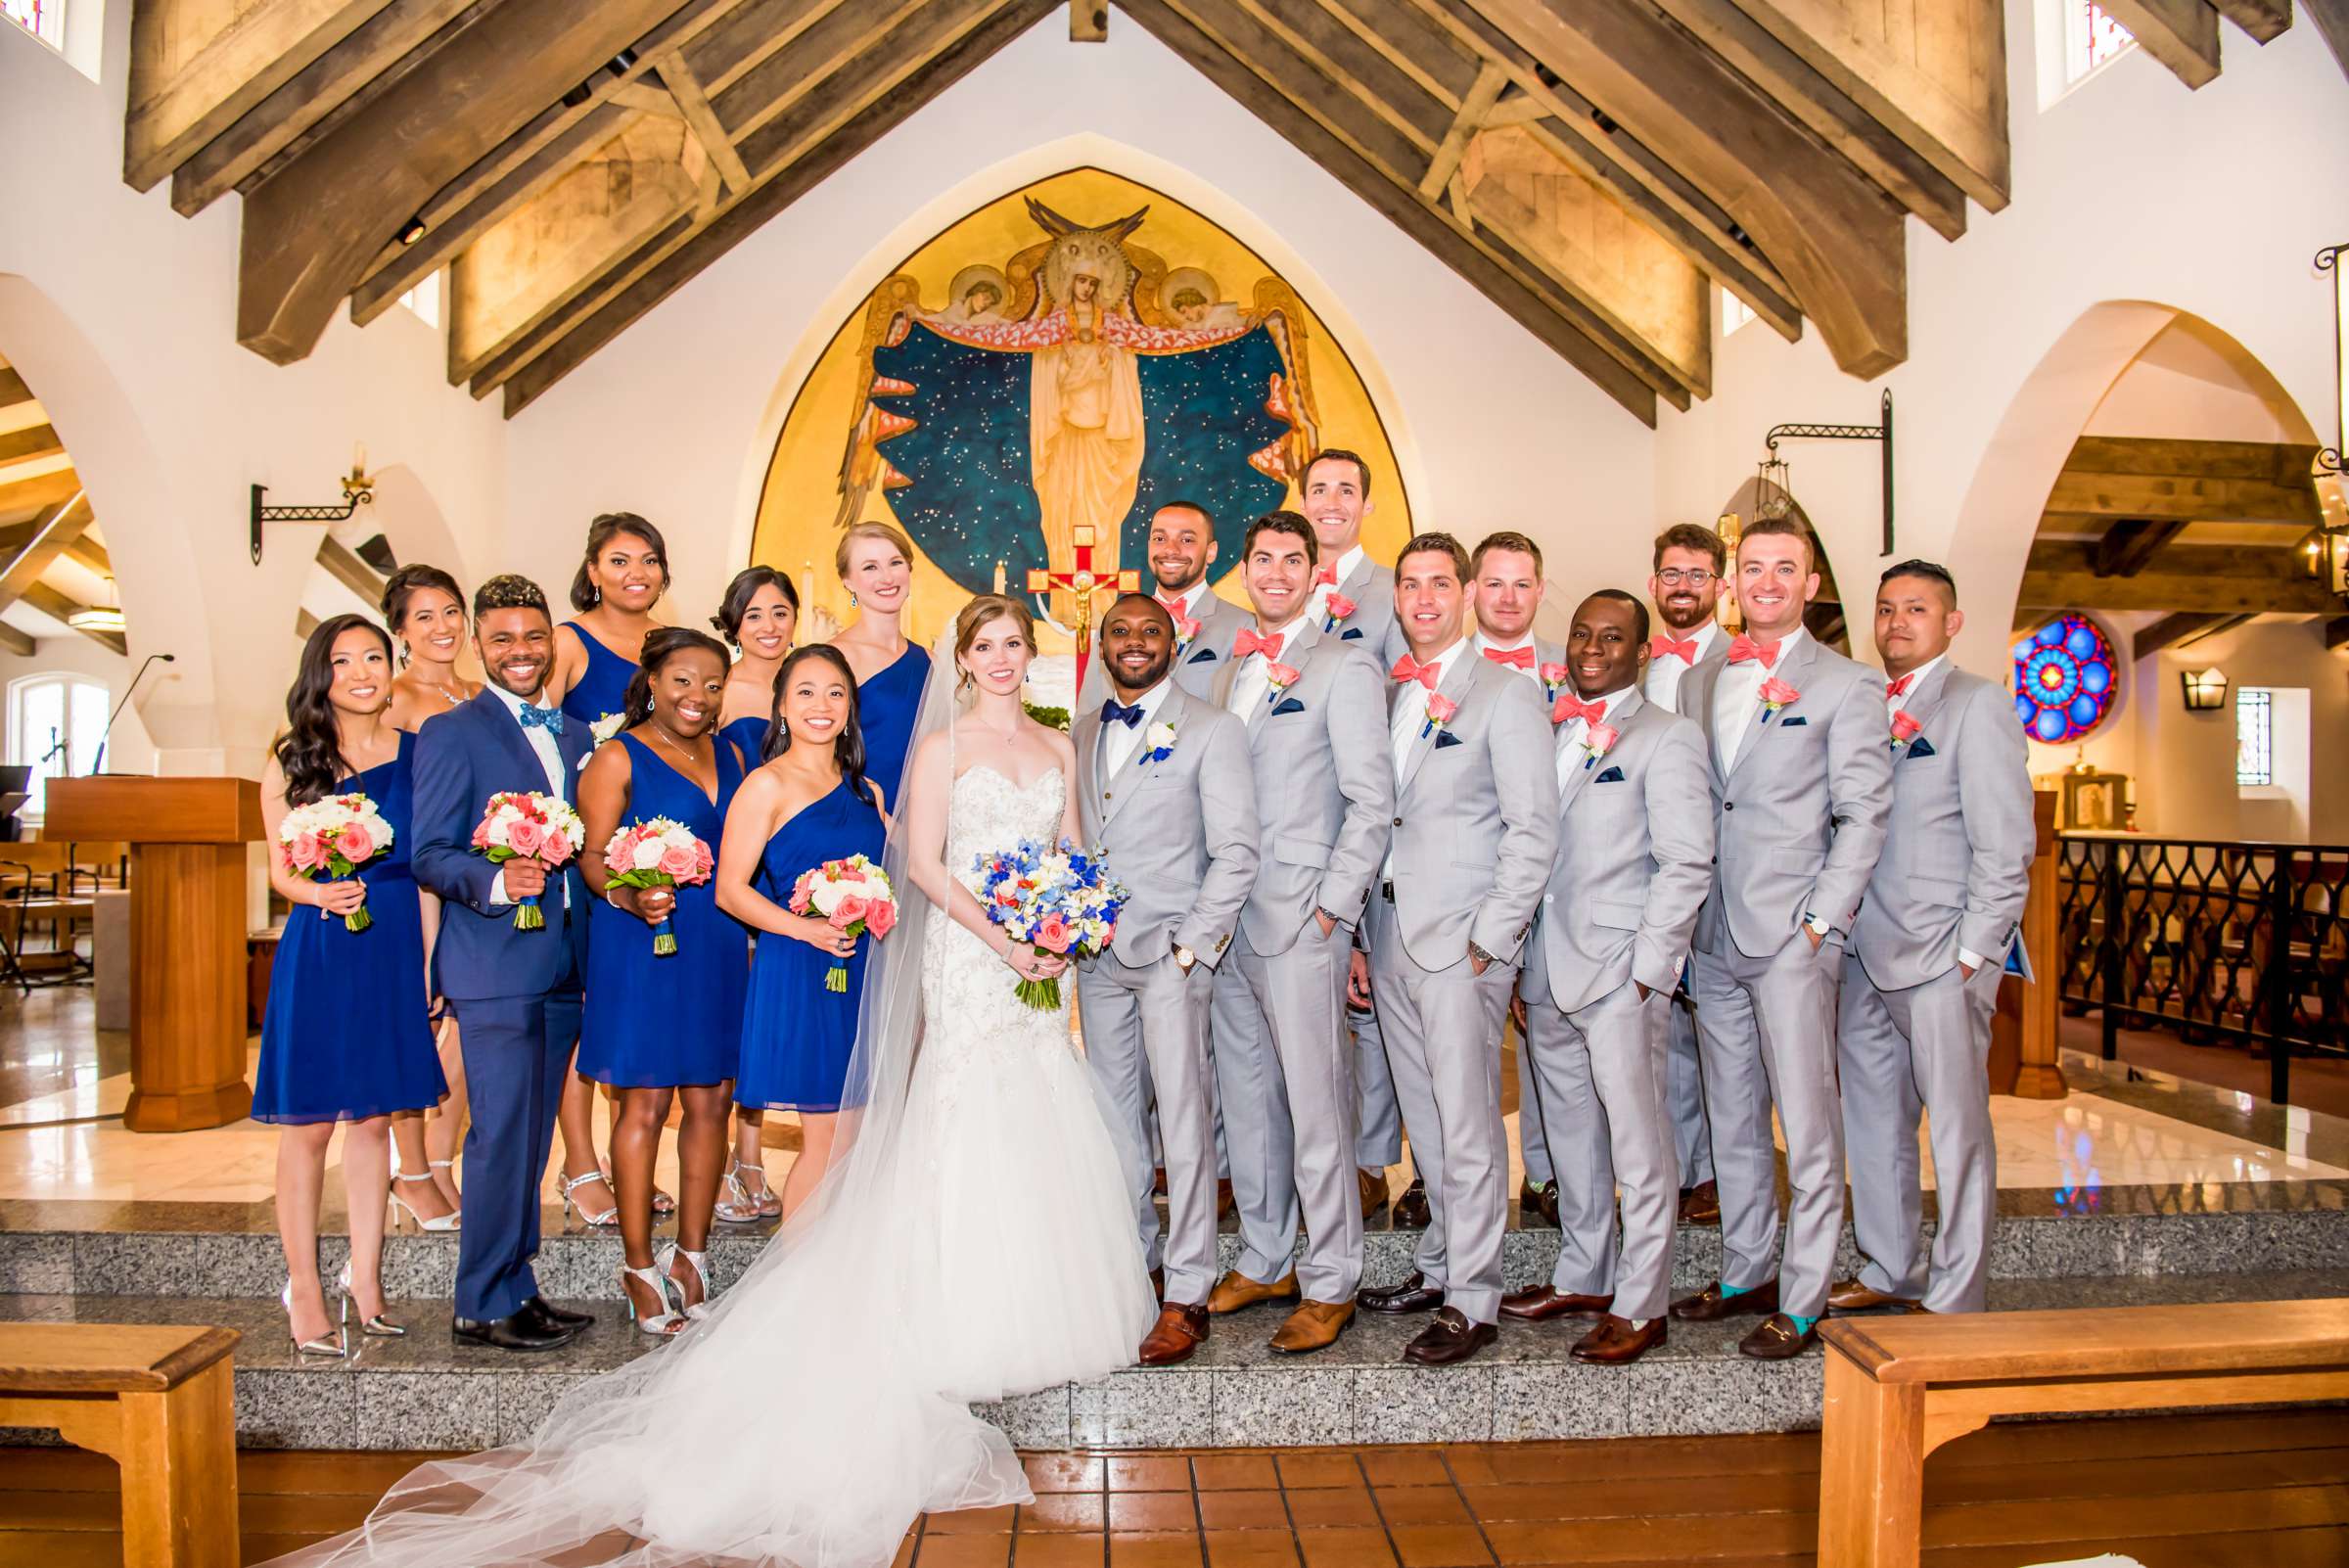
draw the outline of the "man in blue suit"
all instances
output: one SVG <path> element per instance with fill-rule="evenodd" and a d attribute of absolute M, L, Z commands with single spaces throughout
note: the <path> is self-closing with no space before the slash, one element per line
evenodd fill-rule
<path fill-rule="evenodd" d="M 539 1296 L 531 1266 L 540 1237 L 539 1181 L 546 1167 L 564 1076 L 579 1030 L 589 897 L 576 857 L 554 874 L 529 858 L 494 865 L 471 848 L 471 837 L 494 793 L 538 792 L 576 803 L 576 778 L 594 740 L 542 699 L 553 661 L 553 626 L 543 592 L 528 578 L 503 575 L 483 583 L 474 597 L 475 640 L 489 684 L 476 698 L 427 721 L 419 733 L 414 765 L 414 867 L 419 881 L 443 900 L 435 959 L 437 988 L 459 1019 L 472 1120 L 464 1151 L 466 1198 L 455 1290 L 454 1338 L 513 1351 L 552 1350 L 573 1340 L 594 1318 L 554 1307 Z M 524 932 L 513 921 L 520 899 L 538 898 L 545 926 Z"/>

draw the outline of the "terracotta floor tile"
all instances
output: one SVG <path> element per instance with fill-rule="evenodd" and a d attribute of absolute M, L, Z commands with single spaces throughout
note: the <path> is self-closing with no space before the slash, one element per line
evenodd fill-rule
<path fill-rule="evenodd" d="M 1308 1491 L 1290 1491 L 1287 1495 L 1287 1504 L 1294 1526 L 1299 1529 L 1337 1527 L 1380 1529 L 1382 1521 L 1374 1507 L 1368 1490 L 1327 1488 Z"/>
<path fill-rule="evenodd" d="M 1496 1561 L 1476 1528 L 1462 1525 L 1395 1526 L 1389 1529 L 1404 1568 L 1482 1568 Z"/>
<path fill-rule="evenodd" d="M 1281 1484 L 1289 1490 L 1341 1487 L 1359 1488 L 1365 1484 L 1357 1454 L 1352 1452 L 1313 1452 L 1278 1454 L 1276 1462 Z"/>
<path fill-rule="evenodd" d="M 1276 1530 L 1209 1530 L 1205 1537 L 1209 1568 L 1298 1568 L 1299 1558 L 1293 1538 L 1286 1529 Z"/>
<path fill-rule="evenodd" d="M 1193 1494 L 1185 1492 L 1112 1493 L 1109 1497 L 1108 1526 L 1114 1532 L 1156 1531 L 1196 1531 L 1198 1527 L 1197 1505 Z"/>
<path fill-rule="evenodd" d="M 1487 1527 L 1488 1540 L 1508 1568 L 1524 1565 L 1573 1564 L 1590 1561 L 1595 1549 L 1613 1557 L 1614 1551 L 1606 1551 L 1607 1543 L 1592 1542 L 1589 1531 L 1570 1522 L 1542 1521 L 1498 1524 Z M 1620 1547 L 1621 1542 L 1611 1544 Z"/>
<path fill-rule="evenodd" d="M 1098 1493 L 1040 1494 L 1035 1503 L 1022 1506 L 1019 1511 L 1017 1532 L 1022 1535 L 1080 1531 L 1100 1534 L 1106 1527 L 1106 1496 Z"/>
<path fill-rule="evenodd" d="M 1201 1454 L 1194 1458 L 1193 1467 L 1196 1484 L 1199 1491 L 1273 1488 L 1279 1484 L 1273 1456 L 1268 1454 L 1236 1454 L 1217 1455 Z"/>
<path fill-rule="evenodd" d="M 1300 1529 L 1296 1533 L 1305 1568 L 1395 1568 L 1396 1558 L 1384 1531 L 1373 1528 Z"/>
<path fill-rule="evenodd" d="M 1105 1568 L 1109 1543 L 1105 1535 L 1093 1533 L 1062 1535 L 1021 1535 L 1015 1541 L 1017 1568 Z"/>
<path fill-rule="evenodd" d="M 1113 1492 L 1190 1491 L 1192 1484 L 1189 1460 L 1184 1455 L 1109 1455 L 1106 1461 L 1107 1487 Z"/>
<path fill-rule="evenodd" d="M 1014 1525 L 1015 1505 L 1006 1504 L 995 1507 L 931 1514 L 926 1516 L 925 1533 L 931 1536 L 955 1536 L 1010 1533 Z"/>
<path fill-rule="evenodd" d="M 1196 1534 L 1182 1535 L 1160 1533 L 1112 1533 L 1109 1537 L 1109 1568 L 1201 1568 L 1205 1553 L 1200 1539 Z"/>
<path fill-rule="evenodd" d="M 1454 1481 L 1463 1486 L 1496 1484 L 1502 1479 L 1489 1451 L 1490 1445 L 1461 1445 L 1446 1449 L 1445 1457 Z"/>
<path fill-rule="evenodd" d="M 893 1561 L 892 1568 L 911 1568 L 918 1544 L 918 1535 L 910 1532 L 901 1544 Z"/>
<path fill-rule="evenodd" d="M 1450 1485 L 1438 1486 L 1375 1487 L 1374 1494 L 1379 1511 L 1387 1526 L 1419 1525 L 1471 1524 L 1473 1519 L 1458 1491 Z"/>
<path fill-rule="evenodd" d="M 1216 1491 L 1202 1490 L 1198 1496 L 1202 1522 L 1208 1530 L 1238 1530 L 1288 1529 L 1290 1520 L 1278 1490 Z"/>
<path fill-rule="evenodd" d="M 944 1536 L 925 1534 L 914 1559 L 915 1568 L 1005 1568 L 1010 1556 L 1011 1537 L 1007 1535 Z"/>
<path fill-rule="evenodd" d="M 1431 1449 L 1370 1449 L 1359 1452 L 1362 1467 L 1373 1486 L 1408 1486 L 1450 1484 L 1451 1477 L 1438 1452 Z"/>
<path fill-rule="evenodd" d="M 1039 1494 L 1102 1490 L 1105 1484 L 1106 1462 L 1102 1457 L 1069 1453 L 1024 1455 L 1022 1461 L 1032 1490 Z"/>

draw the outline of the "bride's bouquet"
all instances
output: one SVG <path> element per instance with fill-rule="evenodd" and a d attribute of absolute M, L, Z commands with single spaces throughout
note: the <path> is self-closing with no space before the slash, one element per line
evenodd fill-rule
<path fill-rule="evenodd" d="M 604 851 L 608 884 L 643 889 L 700 885 L 709 881 L 714 869 L 714 853 L 685 824 L 666 817 L 652 817 L 618 830 Z M 665 917 L 653 927 L 653 951 L 658 958 L 672 955 L 679 949 L 671 918 Z"/>
<path fill-rule="evenodd" d="M 886 873 L 861 853 L 829 861 L 799 876 L 787 905 L 794 914 L 817 916 L 852 938 L 868 934 L 877 940 L 886 937 L 896 924 L 898 910 L 895 893 Z M 845 958 L 837 957 L 825 978 L 825 990 L 834 992 L 846 992 L 848 972 Z"/>
<path fill-rule="evenodd" d="M 994 923 L 1013 941 L 1031 945 L 1036 953 L 1072 959 L 1093 957 L 1111 945 L 1119 914 L 1130 894 L 1108 874 L 1099 856 L 1084 854 L 1066 839 L 1050 849 L 1025 839 L 1010 851 L 977 854 L 965 883 Z M 1061 999 L 1058 978 L 1020 981 L 1016 992 L 1020 1000 L 1039 1010 L 1057 1010 Z"/>
<path fill-rule="evenodd" d="M 472 834 L 471 847 L 495 865 L 517 858 L 533 860 L 551 871 L 569 861 L 584 844 L 584 825 L 575 809 L 561 798 L 538 792 L 501 792 L 489 798 L 484 817 Z M 520 932 L 545 926 L 537 895 L 519 899 L 513 927 Z"/>
<path fill-rule="evenodd" d="M 277 838 L 289 874 L 312 880 L 333 881 L 352 877 L 359 865 L 390 850 L 394 831 L 365 794 L 352 793 L 328 797 L 289 810 L 281 822 Z M 347 931 L 365 931 L 373 922 L 364 903 L 344 918 Z"/>

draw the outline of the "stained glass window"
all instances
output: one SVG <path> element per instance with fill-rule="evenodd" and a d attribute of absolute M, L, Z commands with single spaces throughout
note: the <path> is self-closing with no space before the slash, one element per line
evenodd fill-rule
<path fill-rule="evenodd" d="M 2118 662 L 2111 643 L 2102 630 L 2083 615 L 2060 616 L 2015 645 L 2015 707 L 2029 737 L 2047 744 L 2063 744 L 2083 738 L 2106 717 L 2116 694 Z"/>
<path fill-rule="evenodd" d="M 2275 785 L 2274 727 L 2274 696 L 2270 690 L 2258 688 L 2238 688 L 2235 707 L 2237 748 L 2236 774 L 2237 788 Z"/>
<path fill-rule="evenodd" d="M 2132 34 L 2091 0 L 2065 0 L 2065 84 L 2076 83 L 2137 45 Z"/>
<path fill-rule="evenodd" d="M 0 0 L 0 13 L 53 46 L 58 45 L 62 19 L 62 0 Z"/>

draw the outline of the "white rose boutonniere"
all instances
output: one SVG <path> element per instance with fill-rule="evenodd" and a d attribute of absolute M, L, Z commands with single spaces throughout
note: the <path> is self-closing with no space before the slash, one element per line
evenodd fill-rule
<path fill-rule="evenodd" d="M 1150 724 L 1144 735 L 1144 750 L 1136 765 L 1147 765 L 1163 761 L 1171 755 L 1177 738 L 1177 732 L 1172 723 L 1161 721 Z"/>
<path fill-rule="evenodd" d="M 625 722 L 625 714 L 614 713 L 604 715 L 591 722 L 589 728 L 595 745 L 599 746 L 611 741 L 620 733 Z"/>

